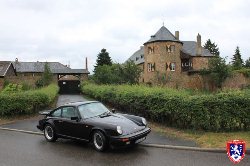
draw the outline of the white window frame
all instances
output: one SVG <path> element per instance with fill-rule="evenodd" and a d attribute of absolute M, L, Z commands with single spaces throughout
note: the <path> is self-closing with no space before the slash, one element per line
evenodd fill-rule
<path fill-rule="evenodd" d="M 170 65 L 170 71 L 176 71 L 176 63 L 175 62 L 171 62 Z"/>

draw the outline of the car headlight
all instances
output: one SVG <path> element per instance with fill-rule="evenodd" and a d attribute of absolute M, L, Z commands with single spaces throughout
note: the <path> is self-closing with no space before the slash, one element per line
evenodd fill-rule
<path fill-rule="evenodd" d="M 146 127 L 147 123 L 147 122 L 145 118 L 142 118 L 142 122 Z"/>
<path fill-rule="evenodd" d="M 123 132 L 121 126 L 117 126 L 117 132 L 120 134 L 124 133 Z"/>

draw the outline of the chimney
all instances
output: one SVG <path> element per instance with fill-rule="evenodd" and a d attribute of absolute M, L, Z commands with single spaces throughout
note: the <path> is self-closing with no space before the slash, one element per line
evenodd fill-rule
<path fill-rule="evenodd" d="M 88 70 L 88 65 L 87 56 L 85 61 L 86 65 L 85 63 L 86 67 L 85 65 L 86 70 Z"/>
<path fill-rule="evenodd" d="M 201 40 L 201 36 L 198 32 L 197 38 L 196 49 L 196 54 L 197 56 L 201 56 L 202 54 Z"/>
<path fill-rule="evenodd" d="M 178 41 L 179 39 L 179 31 L 175 31 L 175 37 Z"/>

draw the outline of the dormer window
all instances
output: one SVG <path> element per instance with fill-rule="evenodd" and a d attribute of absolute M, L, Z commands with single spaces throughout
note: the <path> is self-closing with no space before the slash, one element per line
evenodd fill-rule
<path fill-rule="evenodd" d="M 154 48 L 150 47 L 148 47 L 148 54 L 150 54 L 154 53 Z"/>

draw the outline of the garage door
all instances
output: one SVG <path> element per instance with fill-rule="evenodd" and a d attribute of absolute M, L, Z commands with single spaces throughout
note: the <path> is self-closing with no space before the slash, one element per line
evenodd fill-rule
<path fill-rule="evenodd" d="M 60 89 L 59 92 L 61 94 L 79 94 L 80 92 L 80 81 L 78 80 L 59 80 L 58 83 Z"/>

